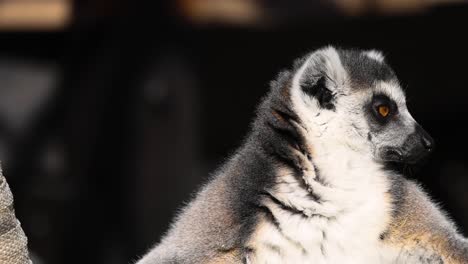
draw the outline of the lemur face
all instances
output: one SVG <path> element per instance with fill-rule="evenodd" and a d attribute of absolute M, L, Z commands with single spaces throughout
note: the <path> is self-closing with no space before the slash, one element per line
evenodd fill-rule
<path fill-rule="evenodd" d="M 365 155 L 370 155 L 378 162 L 397 162 L 414 163 L 431 152 L 433 145 L 433 140 L 418 124 L 410 114 L 406 105 L 405 96 L 393 71 L 385 62 L 380 52 L 372 51 L 338 50 L 331 47 L 317 51 L 308 56 L 297 71 L 292 81 L 292 100 L 295 110 L 301 118 L 314 141 L 319 141 L 322 146 L 344 147 Z"/>
<path fill-rule="evenodd" d="M 364 118 L 367 124 L 366 128 L 362 129 L 367 134 L 367 138 L 373 150 L 374 159 L 385 162 L 391 161 L 396 162 L 415 163 L 432 151 L 434 143 L 432 139 L 413 118 L 409 112 L 404 99 L 403 93 L 397 82 L 389 83 L 382 81 L 376 83 L 368 92 L 366 98 L 366 102 L 363 106 Z"/>

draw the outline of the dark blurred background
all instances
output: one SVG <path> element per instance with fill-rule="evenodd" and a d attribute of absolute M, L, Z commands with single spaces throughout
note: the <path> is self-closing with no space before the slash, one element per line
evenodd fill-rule
<path fill-rule="evenodd" d="M 281 69 L 290 66 L 293 60 L 311 50 L 326 45 L 382 50 L 407 89 L 409 107 L 415 117 L 437 141 L 437 150 L 423 169 L 414 174 L 457 222 L 466 236 L 468 229 L 468 132 L 467 37 L 468 7 L 464 1 L 410 0 L 337 0 L 333 1 L 295 0 L 174 0 L 170 1 L 100 0 L 0 0 L 0 158 L 15 197 L 17 217 L 21 220 L 37 263 L 129 263 L 145 253 L 163 234 L 175 213 L 216 167 L 234 151 L 246 133 L 256 104 L 268 88 L 268 84 Z"/>

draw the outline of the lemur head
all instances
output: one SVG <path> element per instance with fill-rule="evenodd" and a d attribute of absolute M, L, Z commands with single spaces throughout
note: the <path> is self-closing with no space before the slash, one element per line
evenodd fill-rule
<path fill-rule="evenodd" d="M 306 129 L 308 138 L 318 146 L 322 146 L 324 150 L 334 147 L 346 148 L 363 155 L 370 155 L 376 162 L 397 162 L 414 163 L 431 151 L 433 147 L 433 140 L 412 117 L 406 105 L 405 95 L 393 70 L 385 63 L 383 55 L 377 51 L 342 50 L 328 47 L 314 52 L 299 61 L 290 79 L 290 90 L 291 106 Z"/>

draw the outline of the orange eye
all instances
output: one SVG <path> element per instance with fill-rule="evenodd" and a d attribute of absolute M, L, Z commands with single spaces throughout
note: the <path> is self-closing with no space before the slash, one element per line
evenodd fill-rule
<path fill-rule="evenodd" d="M 387 117 L 390 111 L 389 107 L 385 105 L 382 105 L 378 107 L 378 111 L 381 116 L 383 117 Z"/>

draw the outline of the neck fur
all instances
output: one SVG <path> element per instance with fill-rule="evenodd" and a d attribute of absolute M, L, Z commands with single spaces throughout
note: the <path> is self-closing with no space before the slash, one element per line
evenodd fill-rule
<path fill-rule="evenodd" d="M 286 167 L 278 171 L 276 186 L 269 192 L 273 197 L 283 204 L 299 211 L 307 216 L 319 216 L 329 218 L 334 218 L 346 211 L 353 210 L 364 204 L 373 197 L 382 196 L 389 188 L 388 178 L 381 165 L 375 162 L 372 158 L 338 143 L 324 143 L 318 140 L 316 144 L 309 143 L 309 148 L 314 150 L 300 174 L 293 169 Z"/>

